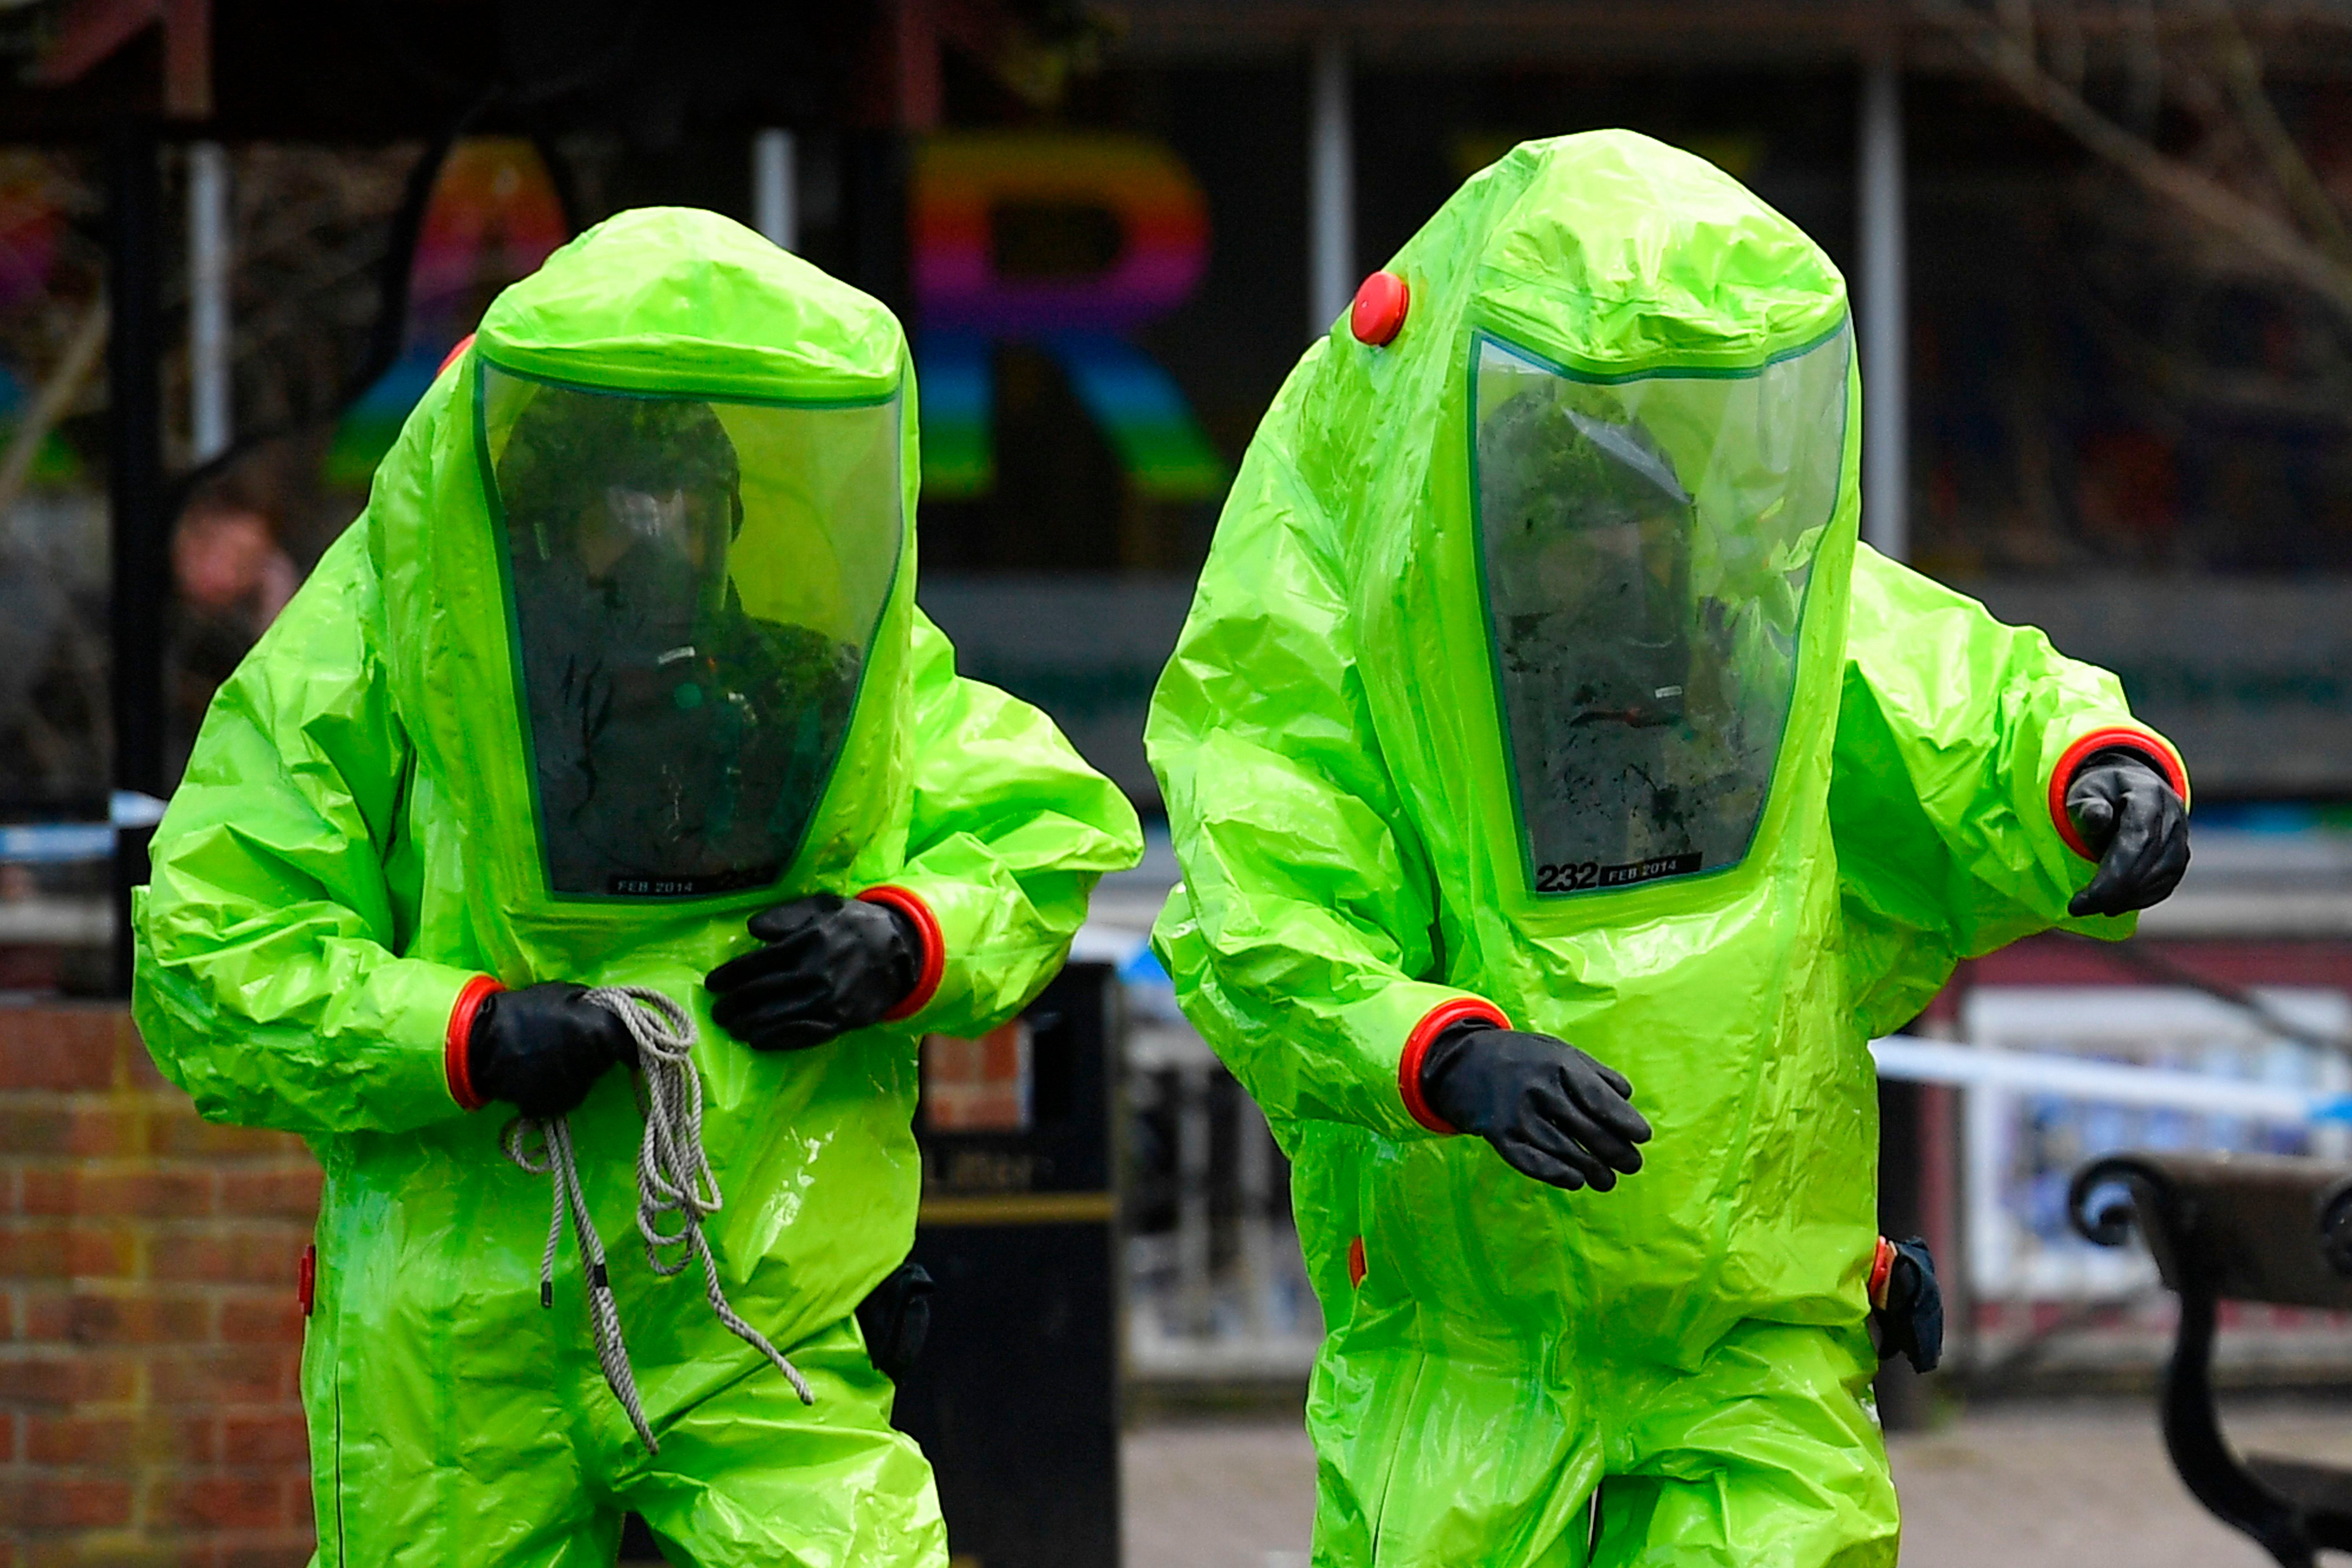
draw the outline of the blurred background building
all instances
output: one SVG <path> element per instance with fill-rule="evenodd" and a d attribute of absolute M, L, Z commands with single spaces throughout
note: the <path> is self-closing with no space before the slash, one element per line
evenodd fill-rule
<path fill-rule="evenodd" d="M 1043 705 L 1150 816 L 1160 804 L 1139 742 L 1143 712 L 1254 424 L 1304 347 L 1460 182 L 1524 138 L 1629 125 L 1710 158 L 1805 226 L 1843 267 L 1856 294 L 1868 398 L 1864 531 L 1875 542 L 2121 675 L 2138 710 L 2181 743 L 2197 782 L 2197 861 L 2184 889 L 2119 951 L 2052 937 L 1969 967 L 1918 1031 L 1997 1051 L 2087 1056 L 2334 1094 L 2352 1079 L 2352 4 L 2338 0 L 896 0 L 831 5 L 491 0 L 322 7 L 276 0 L 0 0 L 0 990 L 32 1016 L 120 988 L 117 903 L 215 689 L 352 516 L 404 415 L 497 290 L 608 213 L 652 202 L 726 211 L 891 302 L 912 331 L 923 414 L 922 600 L 978 674 Z M 2343 1125 L 1969 1083 L 1887 1083 L 1887 1225 L 1929 1235 L 1960 1298 L 1958 1373 L 1979 1388 L 2146 1375 L 2167 1331 L 2151 1270 L 2072 1240 L 2053 1196 L 2080 1156 L 2126 1142 L 2347 1152 Z M 1107 883 L 1079 951 L 1123 977 L 1128 1372 L 1148 1391 L 1299 1384 L 1321 1329 L 1289 1233 L 1282 1163 L 1257 1115 L 1181 1019 L 1142 939 L 1175 870 L 1161 830 L 1143 868 Z M 2332 1320 L 2250 1314 L 2232 1342 L 2242 1376 L 2352 1375 L 2352 1333 Z M 0 1111 L 66 1118 L 145 1084 L 132 1050 L 96 1077 L 58 1067 L 0 1072 Z M 27 1132 L 0 1150 L 20 1198 L 30 1172 L 161 1156 Z M 73 1298 L 129 1292 L 66 1268 Z M 246 1150 L 282 1176 L 284 1148 Z"/>

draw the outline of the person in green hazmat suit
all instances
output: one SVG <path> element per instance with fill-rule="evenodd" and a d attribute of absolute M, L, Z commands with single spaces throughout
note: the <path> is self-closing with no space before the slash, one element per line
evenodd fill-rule
<path fill-rule="evenodd" d="M 919 1183 L 910 1129 L 920 1032 L 977 1035 L 1020 1009 L 1061 963 L 1096 877 L 1140 855 L 1133 812 L 1034 710 L 955 673 L 950 646 L 915 605 L 916 396 L 901 328 L 883 306 L 714 214 L 651 208 L 599 225 L 502 294 L 407 422 L 357 520 L 218 696 L 152 847 L 152 879 L 138 897 L 136 1019 L 157 1061 L 210 1118 L 303 1134 L 326 1168 L 302 1377 L 322 1563 L 610 1564 L 623 1512 L 642 1513 L 675 1563 L 943 1564 L 946 1546 L 927 1464 L 888 1424 L 891 1384 L 872 1363 L 852 1310 L 908 1254 Z M 664 1280 L 616 1241 L 607 1273 L 655 1447 L 644 1445 L 606 1388 L 582 1303 L 593 1281 L 566 1246 L 541 1304 L 551 1192 L 500 1147 L 514 1111 L 567 1120 L 591 1220 L 617 1239 L 636 1215 L 640 1113 L 629 1033 L 584 987 L 629 984 L 664 992 L 697 1022 L 702 1143 L 725 1200 L 705 1226 L 728 1302 L 807 1377 L 810 1404 L 715 1316 L 699 1281 Z"/>
<path fill-rule="evenodd" d="M 1605 132 L 1522 145 L 1452 197 L 1294 371 L 1249 447 L 1148 727 L 1182 873 L 1154 932 L 1185 1011 L 1262 1106 L 1290 1160 L 1300 1242 L 1329 1328 L 1307 1402 L 1318 1462 L 1318 1564 L 1893 1564 L 1898 1517 L 1869 1387 L 1884 1348 L 1934 1352 L 1932 1278 L 1877 1237 L 1874 1035 L 1911 1019 L 1961 959 L 2054 924 L 2118 937 L 2186 865 L 2185 774 L 2170 744 L 2130 717 L 2115 679 L 1857 543 L 1859 389 L 1843 281 L 1804 235 L 1711 165 L 1634 134 Z"/>

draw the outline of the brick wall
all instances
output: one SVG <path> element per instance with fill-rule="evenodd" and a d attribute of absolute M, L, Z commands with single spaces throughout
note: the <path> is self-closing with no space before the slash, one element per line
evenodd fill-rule
<path fill-rule="evenodd" d="M 93 1005 L 0 1010 L 0 1568 L 113 1564 L 184 1568 L 296 1568 L 312 1547 L 304 1435 L 296 1387 L 301 1329 L 295 1283 L 319 1194 L 319 1169 L 294 1137 L 208 1125 L 152 1068 L 122 1008 Z"/>

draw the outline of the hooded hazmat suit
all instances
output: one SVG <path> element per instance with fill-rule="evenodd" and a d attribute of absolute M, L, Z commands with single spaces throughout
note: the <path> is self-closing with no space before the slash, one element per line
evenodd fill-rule
<path fill-rule="evenodd" d="M 326 1169 L 303 1377 L 322 1563 L 610 1564 L 622 1510 L 641 1511 L 679 1563 L 938 1564 L 945 1550 L 927 1465 L 888 1425 L 889 1384 L 867 1360 L 851 1310 L 909 1248 L 919 1179 L 910 1125 L 920 1031 L 975 1035 L 1015 1012 L 1058 967 L 1096 877 L 1140 853 L 1132 811 L 1035 710 L 955 674 L 950 646 L 914 605 L 915 393 L 900 327 L 880 304 L 712 214 L 662 208 L 625 214 L 578 238 L 494 302 L 472 347 L 442 373 L 376 474 L 369 504 L 218 696 L 153 846 L 153 878 L 138 900 L 137 1022 L 162 1068 L 211 1118 L 302 1133 Z M 811 1379 L 813 1406 L 714 1318 L 698 1282 L 656 1279 L 632 1238 L 641 1118 L 628 1071 L 605 1073 L 570 1123 L 659 1455 L 640 1448 L 593 1356 L 577 1251 L 560 1249 L 551 1311 L 538 1299 L 551 1191 L 499 1150 L 508 1108 L 464 1109 L 462 1013 L 494 980 L 651 985 L 694 1009 L 707 1109 L 701 1133 L 726 1203 L 709 1228 L 729 1299 Z M 889 1022 L 804 1051 L 753 1052 L 712 1026 L 703 974 L 749 946 L 744 918 L 787 897 L 878 890 L 923 930 L 922 980 Z"/>
<path fill-rule="evenodd" d="M 1307 1405 L 1318 1454 L 1318 1564 L 1893 1563 L 1898 1517 L 1872 1405 L 1864 1277 L 1875 1251 L 1875 1081 L 1866 1040 L 1909 1019 L 1960 959 L 2056 923 L 2091 870 L 2052 794 L 2093 748 L 2122 739 L 2187 784 L 2168 744 L 2132 721 L 2114 679 L 1856 543 L 1859 394 L 1843 279 L 1803 234 L 1707 163 L 1629 132 L 1525 144 L 1461 189 L 1390 265 L 1411 290 L 1401 332 L 1379 348 L 1339 327 L 1295 369 L 1248 449 L 1147 731 L 1184 875 L 1154 934 L 1185 1010 L 1261 1105 L 1291 1160 L 1299 1238 L 1329 1327 Z M 1420 1058 L 1446 1023 L 1469 1016 L 1559 1037 L 1623 1072 L 1654 1132 L 1642 1170 L 1604 1194 L 1522 1178 L 1422 1103 Z"/>

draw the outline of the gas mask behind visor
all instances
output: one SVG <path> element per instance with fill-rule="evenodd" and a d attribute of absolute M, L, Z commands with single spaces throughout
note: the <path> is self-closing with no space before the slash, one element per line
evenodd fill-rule
<path fill-rule="evenodd" d="M 1718 868 L 1742 859 L 1760 817 L 1795 683 L 1798 633 L 1814 550 L 1835 505 L 1843 437 L 1847 338 L 1843 331 L 1803 353 L 1748 373 L 1666 372 L 1633 378 L 1586 378 L 1490 334 L 1474 338 L 1476 519 L 1498 693 L 1532 891 L 1564 895 Z"/>
<path fill-rule="evenodd" d="M 901 549 L 898 403 L 794 407 L 625 395 L 530 380 L 485 363 L 480 371 L 480 438 L 506 540 L 514 642 L 549 891 L 568 897 L 695 897 L 772 883 L 797 851 L 845 742 L 864 666 Z"/>

